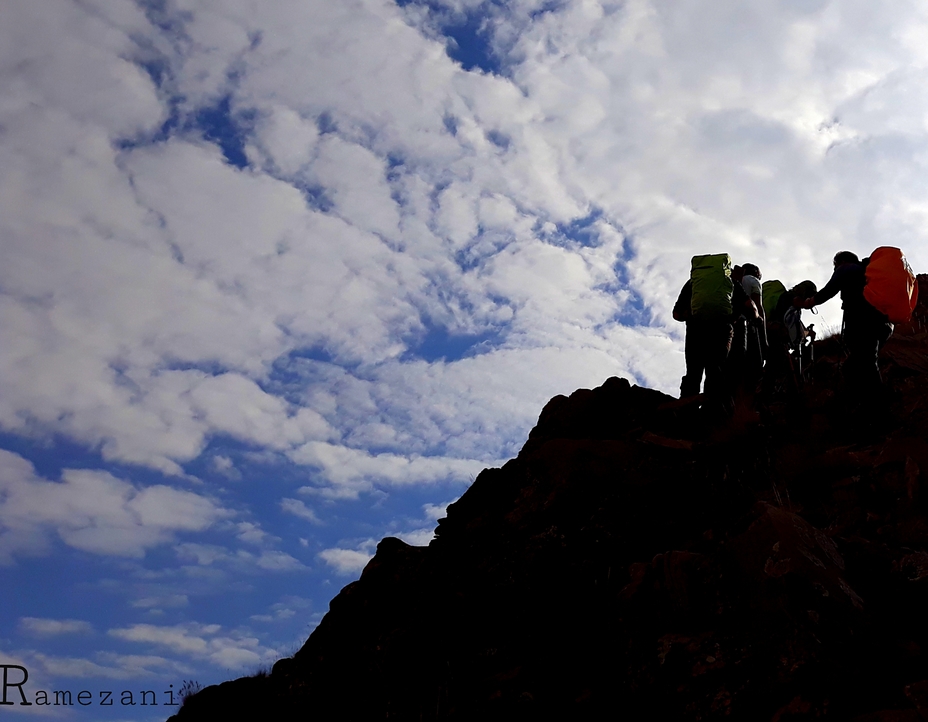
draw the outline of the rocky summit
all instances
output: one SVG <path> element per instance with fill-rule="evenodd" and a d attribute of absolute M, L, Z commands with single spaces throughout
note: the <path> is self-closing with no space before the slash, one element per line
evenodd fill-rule
<path fill-rule="evenodd" d="M 486 469 L 448 511 L 429 547 L 412 547 L 394 538 L 384 539 L 358 581 L 349 584 L 332 600 L 329 612 L 295 656 L 277 661 L 271 673 L 227 682 L 190 696 L 173 719 L 179 722 L 240 718 L 279 720 L 680 720 L 928 720 L 928 339 L 921 316 L 912 327 L 900 328 L 881 353 L 887 396 L 874 406 L 861 405 L 840 382 L 841 347 L 836 338 L 817 344 L 817 359 L 799 396 L 774 398 L 760 414 L 742 407 L 725 423 L 708 424 L 696 401 L 681 401 L 617 378 L 549 401 L 519 455 L 499 469 Z"/>

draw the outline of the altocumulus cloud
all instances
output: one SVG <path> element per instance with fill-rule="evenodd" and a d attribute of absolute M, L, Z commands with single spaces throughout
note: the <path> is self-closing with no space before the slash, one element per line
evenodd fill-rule
<path fill-rule="evenodd" d="M 148 548 L 172 541 L 177 532 L 198 532 L 233 514 L 206 497 L 162 485 L 139 488 L 102 471 L 64 470 L 61 482 L 48 481 L 37 476 L 31 463 L 15 454 L 0 449 L 0 563 L 11 564 L 15 554 L 34 554 L 48 551 L 50 534 L 54 533 L 68 546 L 101 555 L 141 557 Z"/>
<path fill-rule="evenodd" d="M 178 473 L 217 434 L 286 453 L 299 463 L 319 464 L 318 444 L 330 444 L 357 458 L 382 445 L 419 454 L 488 463 L 512 452 L 545 397 L 617 373 L 671 389 L 680 361 L 673 342 L 680 329 L 661 330 L 691 252 L 722 245 L 738 257 L 762 255 L 767 275 L 805 276 L 839 244 L 865 249 L 888 238 L 906 246 L 919 264 L 922 202 L 919 106 L 922 14 L 908 2 L 889 12 L 854 3 L 790 3 L 751 8 L 635 2 L 496 3 L 284 2 L 258 12 L 245 2 L 177 2 L 163 7 L 160 23 L 129 2 L 98 3 L 93 10 L 65 0 L 39 4 L 19 0 L 10 4 L 2 62 L 22 69 L 3 110 L 4 263 L 0 318 L 7 343 L 0 352 L 0 424 L 12 431 L 36 424 L 101 447 L 104 456 Z M 448 57 L 436 27 L 482 13 L 500 73 L 467 72 Z M 485 339 L 461 359 L 414 361 L 436 328 L 449 338 Z M 347 371 L 348 382 L 293 395 L 274 383 L 274 371 L 322 380 Z M 440 383 L 448 402 L 427 413 L 407 413 L 423 396 L 419 379 Z M 513 404 L 493 403 L 475 374 L 509 390 Z M 380 455 L 382 480 L 394 478 L 392 457 Z M 324 465 L 319 481 L 345 487 Z M 290 354 L 320 347 L 325 359 Z"/>
<path fill-rule="evenodd" d="M 435 457 L 408 457 L 391 454 L 373 455 L 367 452 L 320 442 L 312 442 L 293 451 L 290 456 L 294 461 L 319 468 L 324 478 L 331 486 L 324 487 L 323 493 L 330 496 L 355 497 L 362 490 L 369 490 L 375 480 L 387 485 L 419 484 L 445 479 L 472 480 L 484 466 L 481 462 Z M 292 513 L 305 512 L 291 503 L 285 507 Z M 299 491 L 303 493 L 313 493 L 317 491 L 314 487 L 303 487 Z"/>
<path fill-rule="evenodd" d="M 181 560 L 194 562 L 198 566 L 221 566 L 230 568 L 240 572 L 253 572 L 259 569 L 280 572 L 301 570 L 305 568 L 301 562 L 287 553 L 277 550 L 265 549 L 256 554 L 242 549 L 234 551 L 218 545 L 191 543 L 178 544 L 175 550 Z"/>
<path fill-rule="evenodd" d="M 54 636 L 64 634 L 86 634 L 92 632 L 92 627 L 88 622 L 80 620 L 66 619 L 61 620 L 30 617 L 24 617 L 19 619 L 19 628 L 31 635 L 44 636 Z"/>
<path fill-rule="evenodd" d="M 281 501 L 281 507 L 283 511 L 315 524 L 320 524 L 321 521 L 313 510 L 307 506 L 303 501 L 290 498 L 286 498 Z"/>
<path fill-rule="evenodd" d="M 81 678 L 128 679 L 158 676 L 168 673 L 177 674 L 189 674 L 191 668 L 182 663 L 155 655 L 121 655 L 109 653 L 98 653 L 94 659 L 82 657 L 62 657 L 33 652 L 29 656 L 28 662 L 34 670 L 36 665 L 45 673 L 56 677 Z"/>
<path fill-rule="evenodd" d="M 474 467 L 507 454 L 541 402 L 556 389 L 615 373 L 634 374 L 632 354 L 615 349 L 611 320 L 630 296 L 612 283 L 625 238 L 616 221 L 601 217 L 585 245 L 571 242 L 556 226 L 588 212 L 589 202 L 566 186 L 547 142 L 536 133 L 524 138 L 539 110 L 510 79 L 466 73 L 445 55 L 443 44 L 423 36 L 393 3 L 286 3 L 253 16 L 245 5 L 182 3 L 168 7 L 184 41 L 172 44 L 136 5 L 102 3 L 93 14 L 62 0 L 45 7 L 16 1 L 11 24 L 33 29 L 29 48 L 11 36 L 7 57 L 44 55 L 51 71 L 25 70 L 4 124 L 5 183 L 23 203 L 9 204 L 2 231 L 15 262 L 5 266 L 0 321 L 14 342 L 0 351 L 0 373 L 8 390 L 0 404 L 0 424 L 14 431 L 37 425 L 101 447 L 104 458 L 146 464 L 173 474 L 200 453 L 211 436 L 223 435 L 315 464 L 312 444 L 328 444 L 359 460 L 383 441 L 398 451 L 408 439 L 419 439 L 416 454 L 442 457 L 445 440 L 463 430 L 446 465 Z M 449 403 L 430 417 L 405 413 L 422 399 L 414 377 L 427 367 L 405 369 L 434 328 L 452 337 L 496 339 L 476 349 L 482 377 L 514 382 L 512 360 L 539 370 L 517 384 L 515 414 L 478 398 L 457 418 L 452 407 L 477 390 L 468 364 L 437 362 L 435 373 Z M 205 142 L 196 125 L 199 110 L 222 106 L 250 164 L 247 172 L 231 166 L 223 148 Z M 320 388 L 345 392 L 332 405 L 326 391 L 286 394 L 274 382 L 274 371 L 322 376 L 347 364 L 353 383 Z M 98 93 L 91 102 L 69 90 L 76 66 Z M 632 331 L 627 345 L 661 350 L 663 339 Z M 377 455 L 378 477 L 397 483 L 393 456 Z M 351 48 L 352 64 L 317 50 L 324 44 Z M 312 361 L 288 355 L 305 348 L 324 348 L 328 358 Z M 411 461 L 409 481 L 432 481 L 420 461 Z M 503 419 L 514 421 L 499 440 L 473 429 L 498 428 Z M 44 177 L 26 188 L 19 181 L 39 167 Z M 345 486 L 324 466 L 320 481 Z M 506 152 L 487 136 L 513 138 Z M 391 398 L 383 385 L 402 380 Z M 571 349 L 558 364 L 547 357 Z"/>
<path fill-rule="evenodd" d="M 357 549 L 332 548 L 319 552 L 319 558 L 329 565 L 340 575 L 353 575 L 359 573 L 373 557 L 373 550 L 376 545 L 375 540 L 370 540 Z"/>
<path fill-rule="evenodd" d="M 197 659 L 205 659 L 217 666 L 235 668 L 276 660 L 278 654 L 275 650 L 262 646 L 257 638 L 245 632 L 237 630 L 224 631 L 220 625 L 189 624 L 168 627 L 145 624 L 139 624 L 124 628 L 111 629 L 107 634 L 122 640 L 164 648 L 178 654 Z"/>

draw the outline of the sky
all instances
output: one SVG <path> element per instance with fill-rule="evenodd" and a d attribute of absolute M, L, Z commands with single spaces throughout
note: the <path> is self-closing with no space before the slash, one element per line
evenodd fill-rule
<path fill-rule="evenodd" d="M 438 518 L 480 472 L 516 455 L 547 399 L 618 376 L 676 395 L 683 369 L 683 327 L 670 314 L 694 254 L 728 252 L 736 263 L 755 262 L 768 280 L 826 282 L 835 251 L 901 246 L 916 271 L 928 270 L 928 9 L 923 3 L 808 0 L 275 0 L 4 0 L 0 29 L 0 609 L 0 663 L 26 667 L 30 702 L 38 690 L 91 691 L 93 705 L 4 707 L 5 716 L 148 721 L 168 717 L 163 694 L 193 680 L 202 685 L 257 672 L 299 649 L 341 587 L 356 578 L 384 535 L 426 545 Z M 826 332 L 841 324 L 837 299 L 811 321 Z M 100 706 L 97 694 L 134 689 L 134 705 Z M 139 705 L 138 690 L 157 690 L 159 707 Z"/>

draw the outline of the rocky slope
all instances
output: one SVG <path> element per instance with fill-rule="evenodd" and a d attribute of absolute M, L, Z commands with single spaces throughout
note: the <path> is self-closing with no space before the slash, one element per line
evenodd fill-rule
<path fill-rule="evenodd" d="M 518 457 L 499 469 L 486 469 L 439 523 L 437 537 L 428 547 L 413 548 L 394 538 L 384 539 L 360 579 L 343 589 L 301 651 L 276 663 L 271 674 L 213 686 L 187 699 L 175 718 L 179 722 L 245 717 L 280 720 L 435 720 L 732 719 L 781 721 L 817 718 L 872 720 L 928 720 L 928 338 L 918 327 L 900 330 L 883 351 L 882 365 L 890 394 L 882 413 L 860 410 L 839 386 L 841 351 L 835 340 L 820 344 L 812 382 L 797 403 L 774 402 L 762 419 L 743 409 L 724 427 L 708 427 L 695 405 L 611 377 L 601 387 L 551 399 Z"/>

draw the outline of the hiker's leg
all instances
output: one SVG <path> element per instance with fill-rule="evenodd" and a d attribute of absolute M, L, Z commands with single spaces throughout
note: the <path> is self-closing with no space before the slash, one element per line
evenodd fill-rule
<path fill-rule="evenodd" d="M 681 398 L 691 397 L 699 394 L 705 365 L 703 348 L 705 344 L 703 338 L 704 334 L 701 326 L 695 323 L 689 323 L 686 330 L 685 345 L 685 353 L 686 373 L 681 380 L 680 394 Z"/>
<path fill-rule="evenodd" d="M 706 330 L 706 395 L 722 405 L 727 410 L 731 405 L 731 398 L 730 385 L 725 373 L 728 356 L 731 346 L 733 335 L 732 324 L 719 322 L 708 326 Z"/>
<path fill-rule="evenodd" d="M 774 391 L 778 377 L 782 374 L 783 364 L 783 351 L 779 344 L 772 344 L 769 346 L 767 359 L 764 367 L 761 388 L 762 395 L 766 401 L 769 401 Z"/>
<path fill-rule="evenodd" d="M 881 343 L 881 338 L 885 331 L 882 325 L 871 322 L 867 319 L 845 318 L 844 340 L 849 355 L 844 367 L 845 379 L 850 391 L 866 395 L 870 394 L 882 385 L 878 363 L 878 354 Z"/>
<path fill-rule="evenodd" d="M 764 356 L 761 330 L 757 326 L 751 325 L 747 330 L 745 356 L 742 373 L 743 380 L 742 385 L 746 392 L 751 396 L 756 393 L 758 384 L 762 374 L 764 362 Z"/>
<path fill-rule="evenodd" d="M 864 433 L 872 433 L 881 429 L 888 420 L 886 413 L 889 409 L 889 398 L 883 386 L 878 361 L 880 347 L 888 337 L 888 328 L 882 319 L 864 318 L 847 326 L 846 331 L 848 354 L 846 381 L 848 386 L 850 407 L 852 422 Z"/>
<path fill-rule="evenodd" d="M 742 386 L 746 373 L 747 354 L 749 330 L 746 326 L 744 319 L 738 319 L 732 326 L 732 336 L 729 351 L 723 367 L 729 394 L 733 394 Z"/>
<path fill-rule="evenodd" d="M 768 349 L 766 363 L 763 369 L 762 393 L 767 401 L 771 398 L 778 383 L 790 373 L 790 366 L 788 354 L 788 340 L 781 326 L 777 325 L 771 327 L 768 331 Z"/>

